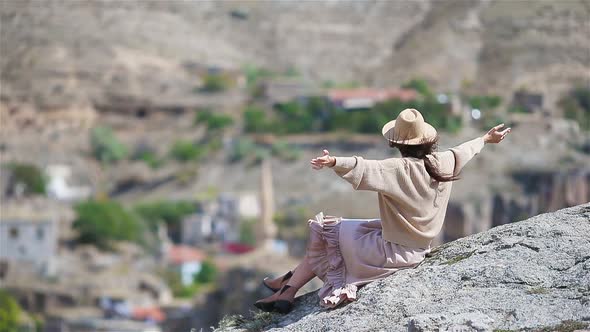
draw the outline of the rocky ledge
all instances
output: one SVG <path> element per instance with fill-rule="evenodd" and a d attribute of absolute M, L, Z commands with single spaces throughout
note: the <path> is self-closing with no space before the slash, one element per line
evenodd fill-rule
<path fill-rule="evenodd" d="M 572 331 L 590 328 L 590 203 L 536 216 L 526 220 L 496 227 L 437 247 L 425 261 L 415 268 L 402 270 L 385 279 L 371 283 L 360 289 L 358 301 L 333 310 L 319 308 L 317 291 L 297 297 L 295 309 L 287 315 L 256 313 L 253 318 L 227 317 L 220 323 L 219 331 L 275 330 L 288 331 L 510 331 L 516 330 L 539 331 Z"/>

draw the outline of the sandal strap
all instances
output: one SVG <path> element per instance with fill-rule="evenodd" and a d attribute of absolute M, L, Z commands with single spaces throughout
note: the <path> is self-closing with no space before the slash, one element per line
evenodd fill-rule
<path fill-rule="evenodd" d="M 281 294 L 292 286 L 289 285 L 287 284 L 283 286 L 280 290 L 279 294 Z"/>
<path fill-rule="evenodd" d="M 286 280 L 290 279 L 293 274 L 292 271 L 288 271 L 284 276 L 282 279 L 282 283 L 283 282 Z"/>

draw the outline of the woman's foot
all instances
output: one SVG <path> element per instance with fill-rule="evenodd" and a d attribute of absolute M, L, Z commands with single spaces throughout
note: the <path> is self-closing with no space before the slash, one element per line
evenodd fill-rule
<path fill-rule="evenodd" d="M 278 277 L 274 279 L 266 278 L 262 281 L 263 285 L 265 286 L 274 292 L 276 292 L 282 288 L 289 280 L 293 274 L 292 271 L 288 271 L 285 275 L 281 276 Z"/>
<path fill-rule="evenodd" d="M 281 313 L 288 313 L 292 308 L 297 289 L 289 285 L 284 285 L 279 291 L 268 297 L 255 302 L 255 306 L 261 310 L 269 312 L 273 311 L 277 311 Z"/>

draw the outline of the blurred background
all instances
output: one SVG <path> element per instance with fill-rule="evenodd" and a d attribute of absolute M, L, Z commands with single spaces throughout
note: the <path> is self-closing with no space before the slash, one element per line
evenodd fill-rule
<path fill-rule="evenodd" d="M 319 212 L 351 218 L 379 218 L 375 193 L 357 192 L 329 170 L 313 171 L 308 162 L 325 148 L 337 156 L 359 155 L 372 159 L 400 156 L 380 136 L 381 126 L 407 107 L 417 108 L 440 132 L 442 150 L 483 134 L 489 127 L 504 122 L 514 129 L 501 145 L 487 146 L 466 168 L 454 186 L 444 228 L 434 245 L 542 213 L 590 201 L 590 3 L 586 1 L 274 1 L 30 1 L 4 0 L 0 2 L 0 156 L 0 331 L 174 331 L 207 330 L 227 314 L 253 315 L 253 301 L 269 294 L 259 284 L 264 276 L 278 276 L 293 268 L 306 250 L 307 220 Z M 300 294 L 322 286 L 316 278 Z"/>

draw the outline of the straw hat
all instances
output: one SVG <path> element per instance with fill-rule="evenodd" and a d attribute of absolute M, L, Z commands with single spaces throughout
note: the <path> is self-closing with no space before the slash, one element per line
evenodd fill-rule
<path fill-rule="evenodd" d="M 405 109 L 400 113 L 396 119 L 385 124 L 382 129 L 383 136 L 391 142 L 400 144 L 413 145 L 422 144 L 437 137 L 437 132 L 435 128 L 424 121 L 422 114 L 417 109 Z"/>

